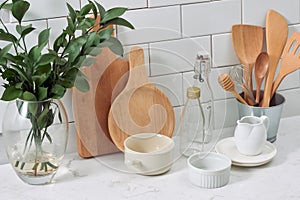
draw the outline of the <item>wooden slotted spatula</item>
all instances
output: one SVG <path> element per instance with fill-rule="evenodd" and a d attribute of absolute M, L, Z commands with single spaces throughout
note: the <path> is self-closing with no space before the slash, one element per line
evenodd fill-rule
<path fill-rule="evenodd" d="M 288 40 L 286 45 L 283 51 L 281 65 L 279 73 L 276 78 L 273 84 L 272 92 L 272 96 L 273 96 L 281 82 L 287 75 L 295 71 L 300 68 L 300 55 L 298 51 L 300 43 L 300 33 L 298 32 L 297 32 L 292 33 L 292 34 Z"/>
<path fill-rule="evenodd" d="M 263 43 L 263 28 L 259 26 L 247 25 L 242 24 L 232 25 L 232 39 L 235 51 L 236 54 L 242 65 L 246 68 L 248 68 L 244 71 L 249 73 L 244 73 L 246 86 L 252 91 L 253 90 L 252 85 L 252 75 L 253 67 L 257 57 L 261 51 Z"/>
<path fill-rule="evenodd" d="M 267 14 L 266 21 L 266 34 L 267 52 L 269 56 L 269 67 L 268 72 L 266 77 L 266 81 L 264 91 L 264 95 L 261 103 L 261 107 L 268 107 L 272 96 L 272 92 L 273 82 L 278 62 L 282 53 L 284 46 L 285 46 L 288 35 L 288 25 L 284 17 L 277 12 L 273 10 L 269 10 Z"/>

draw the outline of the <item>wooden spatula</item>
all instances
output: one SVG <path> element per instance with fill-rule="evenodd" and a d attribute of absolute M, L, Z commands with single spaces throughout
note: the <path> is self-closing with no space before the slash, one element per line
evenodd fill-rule
<path fill-rule="evenodd" d="M 248 74 L 244 72 L 245 76 L 245 81 L 246 85 L 251 91 L 252 92 L 253 91 L 252 80 L 252 75 L 253 67 L 257 57 L 261 51 L 263 43 L 263 28 L 259 26 L 258 26 L 238 24 L 232 26 L 232 38 L 235 51 L 236 54 L 239 59 L 241 64 L 245 66 L 245 68 L 248 68 Z"/>
<path fill-rule="evenodd" d="M 272 92 L 272 96 L 273 96 L 284 77 L 300 68 L 300 55 L 298 51 L 297 51 L 299 47 L 300 43 L 300 33 L 298 32 L 294 32 L 290 37 L 288 40 L 286 45 L 283 51 L 281 65 L 279 73 L 276 78 L 273 84 Z"/>
<path fill-rule="evenodd" d="M 112 104 L 109 114 L 108 120 L 108 124 L 110 135 L 114 143 L 120 150 L 124 151 L 124 140 L 131 135 L 146 132 L 152 132 L 162 134 L 171 137 L 173 133 L 175 122 L 174 111 L 172 105 L 166 95 L 159 90 L 150 82 L 145 69 L 144 62 L 144 54 L 142 49 L 138 47 L 133 47 L 129 54 L 129 61 L 130 71 L 127 84 L 124 89 Z"/>
<path fill-rule="evenodd" d="M 284 17 L 277 12 L 273 10 L 269 10 L 267 14 L 266 21 L 266 36 L 267 48 L 267 52 L 269 56 L 269 67 L 268 72 L 266 77 L 266 81 L 265 85 L 264 94 L 261 104 L 262 107 L 268 107 L 272 96 L 272 92 L 273 82 L 278 62 L 282 53 L 284 46 L 285 46 L 288 35 L 288 25 Z"/>

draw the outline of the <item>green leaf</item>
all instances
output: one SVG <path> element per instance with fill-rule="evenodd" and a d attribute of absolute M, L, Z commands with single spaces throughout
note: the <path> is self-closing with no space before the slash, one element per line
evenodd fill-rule
<path fill-rule="evenodd" d="M 82 46 L 86 43 L 86 39 L 84 37 L 80 37 L 70 42 L 68 47 L 67 48 L 65 52 L 68 53 L 69 62 L 73 62 L 80 53 Z"/>
<path fill-rule="evenodd" d="M 29 28 L 28 28 L 22 31 L 21 36 L 23 38 L 30 33 L 36 29 L 32 27 L 31 27 Z"/>
<path fill-rule="evenodd" d="M 1 8 L 6 9 L 11 11 L 12 9 L 12 5 L 14 4 L 10 3 L 8 3 L 2 6 L 4 7 Z M 6 2 L 7 2 L 7 1 L 6 0 Z M 4 1 L 4 3 L 5 3 L 5 2 Z"/>
<path fill-rule="evenodd" d="M 9 1 L 8 0 L 4 1 L 2 4 L 1 2 L 0 9 L 4 8 L 4 6 L 8 4 L 5 4 Z"/>
<path fill-rule="evenodd" d="M 44 87 L 38 87 L 38 99 L 39 101 L 47 99 L 48 91 L 48 89 Z"/>
<path fill-rule="evenodd" d="M 120 17 L 113 19 L 106 22 L 105 25 L 116 24 L 114 25 L 119 25 L 127 27 L 131 29 L 134 29 L 134 27 L 131 23 L 126 20 L 122 18 L 118 18 Z"/>
<path fill-rule="evenodd" d="M 47 123 L 49 119 L 48 120 L 49 114 L 50 112 L 48 107 L 45 107 L 41 114 L 38 116 L 37 121 L 38 126 L 40 130 L 46 127 Z"/>
<path fill-rule="evenodd" d="M 51 72 L 51 65 L 49 64 L 50 65 L 45 65 L 36 67 L 34 72 L 34 76 L 35 75 L 50 74 Z"/>
<path fill-rule="evenodd" d="M 127 10 L 127 8 L 116 7 L 116 8 L 109 9 L 106 13 L 101 21 L 101 23 L 104 23 L 108 21 L 118 17 L 124 14 Z"/>
<path fill-rule="evenodd" d="M 55 41 L 54 40 L 53 49 L 54 51 L 58 52 L 59 49 L 62 48 L 66 47 L 67 43 L 66 36 L 67 34 L 66 33 L 62 33 L 60 36 L 59 35 Z"/>
<path fill-rule="evenodd" d="M 19 23 L 21 23 L 22 20 L 25 14 L 29 8 L 30 7 L 30 3 L 29 3 L 25 1 L 19 1 L 15 3 L 13 3 L 12 8 L 12 15 L 16 18 Z"/>
<path fill-rule="evenodd" d="M 38 46 L 40 47 L 44 45 L 45 43 L 47 44 L 49 40 L 50 31 L 49 27 L 48 29 L 46 29 L 41 32 L 40 33 L 38 37 Z"/>
<path fill-rule="evenodd" d="M 41 52 L 42 50 L 43 49 L 39 48 L 39 46 L 35 46 L 31 48 L 29 52 L 28 57 L 33 61 L 31 62 L 36 62 L 39 58 L 41 56 Z"/>
<path fill-rule="evenodd" d="M 6 33 L 0 32 L 0 40 L 12 42 L 17 42 L 17 38 L 13 35 L 9 33 Z"/>
<path fill-rule="evenodd" d="M 97 9 L 97 8 L 93 2 L 89 0 L 90 5 L 91 4 L 94 17 L 96 19 L 98 14 Z"/>
<path fill-rule="evenodd" d="M 36 86 L 40 86 L 49 78 L 49 74 L 44 73 L 46 74 L 36 75 L 32 76 L 32 79 Z"/>
<path fill-rule="evenodd" d="M 75 82 L 75 86 L 78 90 L 82 92 L 86 92 L 89 91 L 89 84 L 87 80 L 87 77 L 80 71 L 79 71 L 76 78 Z"/>
<path fill-rule="evenodd" d="M 26 101 L 36 101 L 37 100 L 34 94 L 30 93 L 32 92 L 25 91 L 22 95 L 22 99 Z"/>
<path fill-rule="evenodd" d="M 87 15 L 90 11 L 92 8 L 92 6 L 90 2 L 89 4 L 88 4 L 84 6 L 83 7 L 80 11 L 80 14 L 83 16 Z"/>
<path fill-rule="evenodd" d="M 43 54 L 39 59 L 37 62 L 37 66 L 46 65 L 52 62 L 56 59 L 56 56 L 52 54 L 48 53 L 49 54 Z"/>
<path fill-rule="evenodd" d="M 80 68 L 81 67 L 83 62 L 86 58 L 85 54 L 84 56 L 79 56 L 75 59 L 73 63 L 74 63 L 73 66 L 73 67 Z"/>
<path fill-rule="evenodd" d="M 95 1 L 96 4 L 98 8 L 99 13 L 102 19 L 105 15 L 106 13 L 106 12 L 103 6 L 99 4 L 99 3 Z"/>
<path fill-rule="evenodd" d="M 12 45 L 13 44 L 8 44 L 8 45 L 4 47 L 4 48 L 0 50 L 0 58 L 4 57 L 9 51 L 11 49 Z"/>
<path fill-rule="evenodd" d="M 112 52 L 118 55 L 121 55 L 122 56 L 124 52 L 123 47 L 119 40 L 113 37 L 111 37 L 108 41 L 112 43 L 107 47 L 112 51 Z"/>
<path fill-rule="evenodd" d="M 93 32 L 89 34 L 88 33 L 87 41 L 84 45 L 84 49 L 88 48 L 92 46 L 97 36 L 97 32 Z"/>
<path fill-rule="evenodd" d="M 76 13 L 72 6 L 71 7 L 69 3 L 67 3 L 67 7 L 69 11 L 69 15 L 73 22 L 75 22 L 76 17 Z"/>
<path fill-rule="evenodd" d="M 30 83 L 31 82 L 30 79 L 22 68 L 20 68 L 20 67 L 13 64 L 11 64 L 11 68 L 15 70 L 20 76 L 21 78 Z"/>
<path fill-rule="evenodd" d="M 4 55 L 5 58 L 10 61 L 14 63 L 15 62 L 19 62 L 17 61 L 22 60 L 24 59 L 19 57 L 21 56 L 13 56 L 12 54 L 8 53 Z"/>
<path fill-rule="evenodd" d="M 1 98 L 1 100 L 8 101 L 10 101 L 18 98 L 22 95 L 23 91 L 14 87 L 15 86 L 9 86 L 9 87 L 5 89 Z"/>
<path fill-rule="evenodd" d="M 16 84 L 15 83 L 15 88 L 19 89 L 23 89 L 22 88 L 23 83 L 21 82 Z"/>
<path fill-rule="evenodd" d="M 103 30 L 99 33 L 100 39 L 107 40 L 111 38 L 112 36 L 112 32 L 113 34 L 114 29 L 110 28 L 108 28 Z"/>
<path fill-rule="evenodd" d="M 71 18 L 68 17 L 67 19 L 68 25 L 66 29 L 66 31 L 69 35 L 74 36 L 75 35 L 74 31 L 75 33 L 75 27 L 73 22 Z"/>
<path fill-rule="evenodd" d="M 82 66 L 87 66 L 85 67 L 92 65 L 96 60 L 96 59 L 92 57 L 89 57 L 87 58 L 83 61 Z"/>
<path fill-rule="evenodd" d="M 77 74 L 79 70 L 78 68 L 72 68 L 66 72 L 62 77 L 60 80 L 60 84 L 66 88 L 70 88 L 74 86 L 74 83 L 77 76 Z"/>
<path fill-rule="evenodd" d="M 62 86 L 58 84 L 55 84 L 53 88 L 52 87 L 51 92 L 53 96 L 53 98 L 60 98 L 64 96 L 66 89 Z"/>
<path fill-rule="evenodd" d="M 95 47 L 91 47 L 89 48 L 84 52 L 87 54 L 91 56 L 95 56 L 94 57 L 98 55 L 102 52 L 101 48 Z"/>
<path fill-rule="evenodd" d="M 26 36 L 28 34 L 34 30 L 36 29 L 32 27 L 32 24 L 26 25 L 28 26 L 23 26 L 19 24 L 17 26 L 16 24 L 16 29 L 19 34 L 20 34 L 22 38 Z"/>
<path fill-rule="evenodd" d="M 8 79 L 15 78 L 18 74 L 16 71 L 10 68 L 6 70 L 2 73 L 2 78 L 4 79 Z"/>

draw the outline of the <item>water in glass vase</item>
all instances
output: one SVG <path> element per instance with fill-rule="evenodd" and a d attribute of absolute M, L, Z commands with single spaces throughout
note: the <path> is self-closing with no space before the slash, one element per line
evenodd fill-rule
<path fill-rule="evenodd" d="M 46 184 L 51 182 L 63 158 L 66 148 L 68 136 L 68 122 L 66 113 L 62 103 L 58 100 L 51 100 L 39 102 L 30 102 L 18 100 L 17 101 L 9 103 L 5 114 L 8 119 L 3 121 L 3 137 L 9 161 L 18 176 L 26 183 L 35 185 L 38 184 Z"/>
<path fill-rule="evenodd" d="M 32 147 L 24 152 L 24 144 L 14 144 L 8 152 L 12 155 L 8 155 L 11 163 L 14 169 L 20 178 L 24 181 L 31 184 L 45 184 L 51 182 L 55 174 L 63 159 L 63 155 L 56 155 L 55 152 L 49 152 L 45 150 L 36 150 L 36 147 Z M 43 149 L 51 148 L 50 145 L 43 144 Z"/>

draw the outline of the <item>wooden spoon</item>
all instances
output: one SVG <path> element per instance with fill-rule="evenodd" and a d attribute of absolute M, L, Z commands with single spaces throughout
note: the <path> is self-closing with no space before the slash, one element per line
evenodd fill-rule
<path fill-rule="evenodd" d="M 300 33 L 298 32 L 294 32 L 290 37 L 288 40 L 283 52 L 280 70 L 273 84 L 272 95 L 273 96 L 284 77 L 300 68 L 300 55 L 298 51 L 299 51 L 300 39 Z"/>
<path fill-rule="evenodd" d="M 267 75 L 266 80 L 263 99 L 261 103 L 262 108 L 263 107 L 268 107 L 272 96 L 271 91 L 272 93 L 273 82 L 278 62 L 282 53 L 284 46 L 285 46 L 288 35 L 288 25 L 284 17 L 275 11 L 273 10 L 269 10 L 267 14 L 266 21 L 266 36 L 267 48 L 267 52 L 269 56 L 269 67 Z"/>
<path fill-rule="evenodd" d="M 131 135 L 144 132 L 150 132 L 159 133 L 171 137 L 173 133 L 175 122 L 174 111 L 172 105 L 167 97 L 150 82 L 145 69 L 144 62 L 144 54 L 142 49 L 138 47 L 133 47 L 129 54 L 129 63 L 130 71 L 127 84 L 124 89 L 112 104 L 109 114 L 108 120 L 108 124 L 110 135 L 114 143 L 120 150 L 124 151 L 124 140 Z"/>
<path fill-rule="evenodd" d="M 237 24 L 239 25 L 233 25 L 232 28 L 232 38 L 235 51 L 235 52 L 241 63 L 243 65 L 249 69 L 247 75 L 245 72 L 245 78 L 246 86 L 250 89 L 251 93 L 253 91 L 252 80 L 252 75 L 253 67 L 257 57 L 261 51 L 263 43 L 263 28 L 259 26 L 247 25 Z"/>
<path fill-rule="evenodd" d="M 256 103 L 259 103 L 260 99 L 260 95 L 261 85 L 264 78 L 265 77 L 268 70 L 269 57 L 267 53 L 265 52 L 261 52 L 263 53 L 260 53 L 256 60 L 255 66 L 255 70 L 256 88 Z"/>
<path fill-rule="evenodd" d="M 241 102 L 244 104 L 248 105 L 246 101 L 238 94 L 234 88 L 234 82 L 228 74 L 221 74 L 218 79 L 219 84 L 223 87 L 224 90 L 232 92 L 235 97 Z"/>

